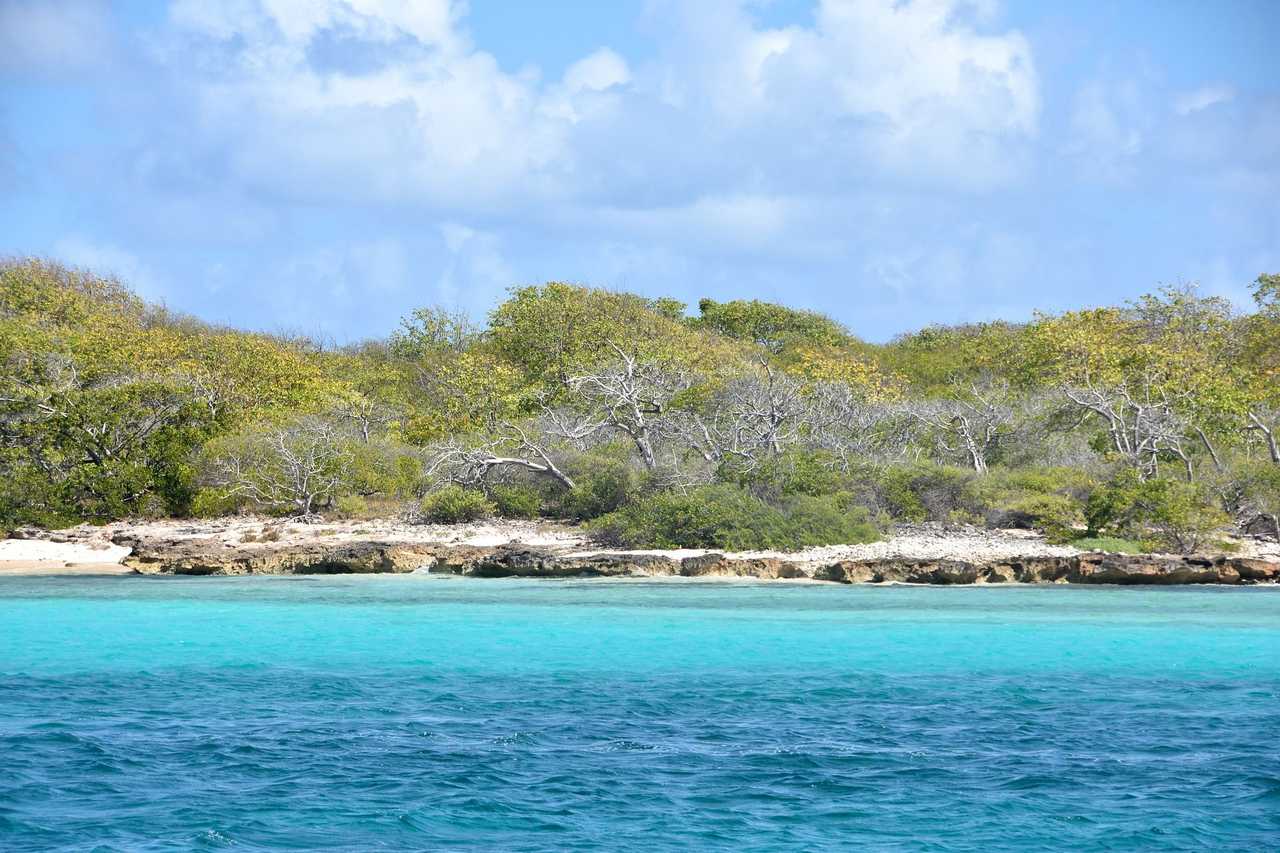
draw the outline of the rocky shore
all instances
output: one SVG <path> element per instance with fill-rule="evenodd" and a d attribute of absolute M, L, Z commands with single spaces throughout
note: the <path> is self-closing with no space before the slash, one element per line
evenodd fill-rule
<path fill-rule="evenodd" d="M 596 549 L 572 527 L 520 522 L 431 527 L 388 521 L 308 525 L 264 519 L 236 519 L 204 522 L 143 522 L 79 528 L 54 534 L 28 531 L 26 540 L 0 542 L 0 567 L 11 553 L 49 553 L 55 545 L 77 554 L 110 554 L 128 570 L 145 575 L 217 575 L 423 572 L 484 578 L 665 577 L 786 579 L 846 583 L 984 584 L 1007 583 L 1140 584 L 1241 584 L 1280 583 L 1280 549 L 1263 544 L 1242 548 L 1238 553 L 1205 555 L 1131 555 L 1090 552 L 1049 544 L 1028 532 L 906 527 L 887 540 L 866 545 L 832 546 L 788 554 L 772 552 L 723 553 L 704 551 L 604 551 Z"/>

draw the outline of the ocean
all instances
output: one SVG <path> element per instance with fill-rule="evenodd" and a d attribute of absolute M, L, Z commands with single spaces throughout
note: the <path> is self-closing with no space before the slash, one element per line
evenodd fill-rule
<path fill-rule="evenodd" d="M 0 578 L 0 851 L 216 850 L 723 851 L 1274 850 L 1280 847 L 1280 588 L 853 587 L 773 582 L 479 580 L 415 576 L 258 578 Z"/>

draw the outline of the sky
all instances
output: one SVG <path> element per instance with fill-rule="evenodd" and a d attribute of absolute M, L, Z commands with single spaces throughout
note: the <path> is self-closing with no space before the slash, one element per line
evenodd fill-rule
<path fill-rule="evenodd" d="M 1021 0 L 314 0 L 138 1 L 0 0 L 0 255 L 40 255 L 118 276 L 146 297 L 213 322 L 348 341 L 385 335 L 413 308 L 437 304 L 482 318 L 514 286 L 560 280 L 685 300 L 755 298 L 823 311 L 874 342 L 933 323 L 961 323 L 1121 302 L 1163 285 L 1190 282 L 1246 306 L 1250 281 L 1280 268 L 1280 4 L 1274 0 L 1025 1 Z"/>

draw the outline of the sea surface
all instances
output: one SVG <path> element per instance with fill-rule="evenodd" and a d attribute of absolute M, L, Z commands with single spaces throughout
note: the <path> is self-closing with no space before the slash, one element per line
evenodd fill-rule
<path fill-rule="evenodd" d="M 749 851 L 903 850 L 1280 850 L 1280 588 L 849 587 L 749 582 L 475 580 L 403 576 L 286 578 L 0 578 L 0 851 L 218 850 Z"/>

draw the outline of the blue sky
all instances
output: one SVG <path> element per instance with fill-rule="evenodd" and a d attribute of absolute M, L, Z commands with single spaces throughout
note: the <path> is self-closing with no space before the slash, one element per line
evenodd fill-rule
<path fill-rule="evenodd" d="M 873 341 L 934 322 L 955 323 L 1123 301 L 1165 283 L 1189 281 L 1244 304 L 1253 277 L 1280 269 L 1280 4 L 1269 0 L 1035 3 L 1024 0 L 549 0 L 537 4 L 504 0 L 247 0 L 114 3 L 0 0 L 0 254 L 40 254 L 119 275 L 145 295 L 212 321 L 351 339 L 386 334 L 412 307 L 440 303 L 483 316 L 512 285 L 567 280 L 683 299 L 753 297 L 822 310 Z"/>

